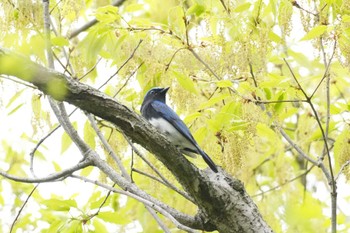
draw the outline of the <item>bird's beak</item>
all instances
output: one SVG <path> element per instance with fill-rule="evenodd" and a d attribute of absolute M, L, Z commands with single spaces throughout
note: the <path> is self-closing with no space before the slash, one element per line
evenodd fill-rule
<path fill-rule="evenodd" d="M 164 89 L 160 92 L 164 93 L 168 93 L 166 92 L 168 91 L 170 87 L 165 87 L 167 88 L 162 88 Z"/>

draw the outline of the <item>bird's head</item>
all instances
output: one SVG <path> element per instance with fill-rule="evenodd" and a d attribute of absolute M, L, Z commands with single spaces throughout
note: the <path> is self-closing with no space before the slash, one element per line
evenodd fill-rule
<path fill-rule="evenodd" d="M 150 102 L 156 100 L 165 103 L 166 99 L 166 94 L 170 87 L 163 88 L 157 87 L 150 89 L 145 96 L 143 103 Z"/>

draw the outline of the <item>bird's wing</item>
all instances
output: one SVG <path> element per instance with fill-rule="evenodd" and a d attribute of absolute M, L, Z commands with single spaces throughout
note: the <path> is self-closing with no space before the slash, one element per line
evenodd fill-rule
<path fill-rule="evenodd" d="M 159 101 L 153 101 L 151 104 L 152 108 L 163 118 L 169 122 L 176 129 L 187 139 L 197 148 L 198 146 L 195 140 L 190 132 L 188 128 L 175 112 L 168 106 L 166 104 Z"/>
<path fill-rule="evenodd" d="M 166 120 L 176 129 L 188 140 L 190 141 L 197 150 L 195 153 L 197 153 L 201 155 L 205 161 L 213 171 L 217 173 L 218 172 L 217 168 L 215 164 L 211 159 L 198 145 L 190 132 L 188 128 L 175 112 L 169 107 L 164 103 L 159 101 L 152 101 L 151 106 L 159 115 L 160 116 Z"/>

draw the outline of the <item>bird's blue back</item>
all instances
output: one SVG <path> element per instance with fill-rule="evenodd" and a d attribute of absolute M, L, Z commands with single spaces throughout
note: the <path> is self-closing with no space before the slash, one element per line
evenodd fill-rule
<path fill-rule="evenodd" d="M 147 92 L 141 107 L 141 112 L 144 117 L 159 130 L 166 135 L 171 142 L 181 150 L 181 152 L 191 157 L 194 157 L 193 153 L 196 154 L 200 154 L 204 160 L 214 172 L 219 172 L 215 164 L 205 152 L 198 145 L 190 132 L 188 128 L 175 112 L 168 106 L 166 105 L 165 94 L 169 88 L 153 88 Z"/>

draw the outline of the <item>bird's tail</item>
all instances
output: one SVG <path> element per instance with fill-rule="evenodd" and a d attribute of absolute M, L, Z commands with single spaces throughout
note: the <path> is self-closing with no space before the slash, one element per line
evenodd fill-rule
<path fill-rule="evenodd" d="M 212 160 L 204 151 L 199 148 L 198 149 L 199 153 L 200 153 L 204 160 L 209 166 L 211 169 L 212 170 L 216 173 L 218 172 L 217 166 L 215 164 Z"/>

